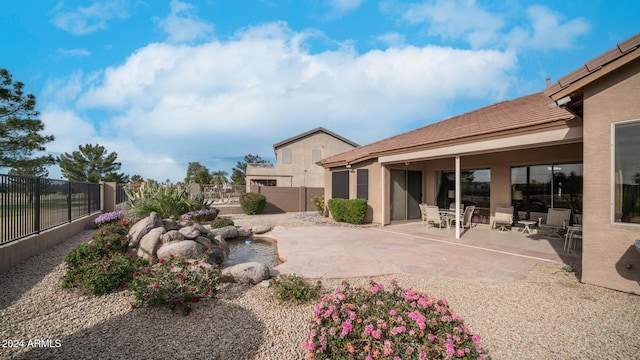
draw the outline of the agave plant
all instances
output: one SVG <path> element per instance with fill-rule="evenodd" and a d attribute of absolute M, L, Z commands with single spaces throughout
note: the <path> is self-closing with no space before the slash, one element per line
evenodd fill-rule
<path fill-rule="evenodd" d="M 156 182 L 143 184 L 136 189 L 128 188 L 124 188 L 129 201 L 130 211 L 142 218 L 147 216 L 152 212 L 156 212 L 163 218 L 168 218 L 179 219 L 182 214 L 197 210 L 208 209 L 212 202 L 206 200 L 203 195 L 199 193 L 190 198 L 190 188 L 179 185 L 160 185 Z"/>

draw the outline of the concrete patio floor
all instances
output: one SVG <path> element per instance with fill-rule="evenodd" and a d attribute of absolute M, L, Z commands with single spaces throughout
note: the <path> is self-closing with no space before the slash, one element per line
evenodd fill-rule
<path fill-rule="evenodd" d="M 285 262 L 274 269 L 280 273 L 291 273 L 310 278 L 347 278 L 402 273 L 438 276 L 479 281 L 509 281 L 523 278 L 537 262 L 554 262 L 575 265 L 581 264 L 581 252 L 574 250 L 568 254 L 563 250 L 564 240 L 536 233 L 532 235 L 522 234 L 516 226 L 510 231 L 501 232 L 482 225 L 463 232 L 460 239 L 455 239 L 455 229 L 426 228 L 421 222 L 408 222 L 380 227 L 328 227 L 322 226 L 283 228 L 278 226 L 272 232 L 278 243 L 278 254 Z"/>

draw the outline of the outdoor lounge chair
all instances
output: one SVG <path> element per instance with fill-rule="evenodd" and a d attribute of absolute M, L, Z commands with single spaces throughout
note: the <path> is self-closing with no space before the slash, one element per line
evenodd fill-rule
<path fill-rule="evenodd" d="M 437 206 L 430 206 L 425 204 L 424 207 L 423 220 L 423 224 L 426 220 L 427 226 L 428 229 L 430 225 L 437 225 L 441 229 L 444 222 L 446 221 L 441 217 L 439 209 Z M 421 204 L 421 208 L 422 206 L 424 204 Z"/>
<path fill-rule="evenodd" d="M 496 208 L 493 221 L 492 228 L 498 228 L 498 230 L 503 231 L 507 230 L 507 226 L 510 230 L 512 225 L 513 220 L 513 216 L 514 206 L 497 205 Z"/>
<path fill-rule="evenodd" d="M 571 215 L 571 209 L 555 208 L 550 208 L 548 211 L 546 221 L 542 222 L 542 219 L 539 219 L 539 223 L 538 225 L 539 229 L 547 229 L 551 230 L 551 235 L 560 238 L 564 237 L 560 232 L 568 226 Z"/>
<path fill-rule="evenodd" d="M 467 206 L 464 211 L 463 215 L 462 216 L 462 228 L 471 228 L 471 221 L 475 207 L 476 206 Z M 455 224 L 455 217 L 449 218 L 450 224 Z"/>

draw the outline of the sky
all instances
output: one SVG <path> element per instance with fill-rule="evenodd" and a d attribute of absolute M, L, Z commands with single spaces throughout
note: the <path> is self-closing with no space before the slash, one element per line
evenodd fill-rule
<path fill-rule="evenodd" d="M 98 144 L 117 154 L 124 173 L 173 183 L 184 180 L 189 162 L 198 162 L 212 171 L 230 171 L 248 153 L 275 162 L 273 144 L 320 126 L 363 145 L 502 101 L 545 90 L 547 76 L 555 81 L 640 31 L 640 2 L 636 0 L 545 1 L 403 0 L 115 0 L 79 1 L 25 0 L 0 2 L 0 68 L 5 68 L 35 96 L 46 134 L 55 135 L 55 141 L 46 145 L 47 153 L 57 156 L 78 150 L 78 145 Z M 58 165 L 50 168 L 50 178 L 62 178 Z"/>

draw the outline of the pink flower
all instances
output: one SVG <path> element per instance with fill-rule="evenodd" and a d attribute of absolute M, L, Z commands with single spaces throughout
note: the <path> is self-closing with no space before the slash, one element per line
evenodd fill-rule
<path fill-rule="evenodd" d="M 350 320 L 349 320 L 342 322 L 342 324 L 341 325 L 343 330 L 342 331 L 340 335 L 340 337 L 341 339 L 348 335 L 350 331 L 351 331 L 353 327 Z"/>
<path fill-rule="evenodd" d="M 365 335 L 371 335 L 371 334 L 373 330 L 373 325 L 369 324 L 370 325 L 366 325 L 364 331 Z"/>
<path fill-rule="evenodd" d="M 389 312 L 391 316 L 395 316 L 399 313 L 395 310 L 394 309 L 390 310 L 390 312 Z"/>
<path fill-rule="evenodd" d="M 371 336 L 372 336 L 377 339 L 380 339 L 382 334 L 381 331 L 382 330 L 374 330 L 371 332 Z"/>
<path fill-rule="evenodd" d="M 463 356 L 465 355 L 465 351 L 462 349 L 458 349 L 457 352 L 458 356 L 462 357 Z"/>

